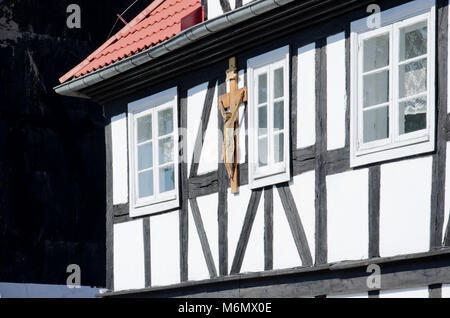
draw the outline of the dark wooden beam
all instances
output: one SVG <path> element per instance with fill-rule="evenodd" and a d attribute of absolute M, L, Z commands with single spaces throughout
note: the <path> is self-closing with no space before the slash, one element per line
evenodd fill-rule
<path fill-rule="evenodd" d="M 220 5 L 222 9 L 223 13 L 226 13 L 232 10 L 231 6 L 228 0 L 220 0 Z"/>
<path fill-rule="evenodd" d="M 366 271 L 369 264 L 378 264 L 381 268 L 381 291 L 431 286 L 450 282 L 450 249 L 446 249 L 423 253 L 351 262 L 346 262 L 293 269 L 234 275 L 196 282 L 187 282 L 172 286 L 102 294 L 101 297 L 214 297 L 218 298 L 227 297 L 253 298 L 268 297 L 272 298 L 283 297 L 313 297 L 323 295 L 345 295 L 363 293 L 370 293 L 373 298 L 380 291 L 371 291 L 367 285 L 367 279 L 370 274 Z"/>
<path fill-rule="evenodd" d="M 188 204 L 189 194 L 189 190 L 187 160 L 187 140 L 181 135 L 179 143 L 181 147 L 179 156 L 180 160 L 180 171 L 179 180 L 180 187 L 179 195 L 181 199 L 180 201 L 179 224 L 180 248 L 180 278 L 182 282 L 188 280 L 188 262 L 189 230 Z M 186 132 L 187 124 L 187 90 L 182 90 L 179 95 L 179 125 L 182 130 Z"/>
<path fill-rule="evenodd" d="M 143 233 L 144 255 L 144 260 L 145 282 L 145 286 L 147 287 L 151 287 L 151 243 L 150 222 L 150 218 L 144 218 L 143 221 Z"/>
<path fill-rule="evenodd" d="M 368 252 L 369 257 L 379 257 L 380 255 L 379 245 L 380 239 L 380 177 L 380 166 L 376 166 L 369 168 L 369 200 L 368 204 L 369 218 L 369 248 Z"/>
<path fill-rule="evenodd" d="M 315 260 L 316 264 L 323 264 L 327 263 L 327 220 L 326 175 L 326 163 L 327 135 L 327 54 L 326 50 L 327 46 L 327 39 L 324 38 L 316 43 L 316 120 L 316 149 L 315 172 L 315 209 L 316 213 L 315 222 Z"/>
<path fill-rule="evenodd" d="M 219 151 L 217 160 L 219 164 L 217 173 L 218 183 L 218 221 L 219 231 L 218 229 L 219 237 L 219 273 L 222 277 L 228 275 L 228 204 L 227 206 L 228 198 L 228 193 L 229 181 L 227 172 L 222 160 L 222 147 L 219 147 Z M 222 144 L 221 136 L 223 136 L 223 119 L 220 112 L 217 113 L 219 129 L 218 144 Z M 226 93 L 226 82 L 222 80 L 219 84 L 218 91 L 219 96 Z"/>
<path fill-rule="evenodd" d="M 273 186 L 264 189 L 264 260 L 265 258 L 264 265 L 264 270 L 273 270 Z"/>

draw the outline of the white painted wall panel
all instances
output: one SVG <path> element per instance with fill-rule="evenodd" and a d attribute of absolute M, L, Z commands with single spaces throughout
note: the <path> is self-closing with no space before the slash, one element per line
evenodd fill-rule
<path fill-rule="evenodd" d="M 201 120 L 203 109 L 208 87 L 208 83 L 206 82 L 188 90 L 187 95 L 187 130 L 185 134 L 187 137 L 187 164 L 188 172 L 190 171 L 195 143 Z M 198 162 L 200 158 L 198 156 L 194 159 Z"/>
<path fill-rule="evenodd" d="M 387 291 L 381 291 L 380 294 L 380 298 L 429 298 L 429 294 L 428 287 L 420 287 L 418 288 L 406 289 Z"/>
<path fill-rule="evenodd" d="M 290 184 L 290 188 L 305 232 L 314 264 L 315 258 L 315 172 L 311 171 L 295 176 Z"/>
<path fill-rule="evenodd" d="M 202 249 L 201 243 L 198 234 L 194 219 L 193 218 L 191 206 L 189 201 L 189 216 L 188 225 L 189 229 L 188 232 L 188 280 L 202 280 L 210 278 L 208 269 L 204 255 Z"/>
<path fill-rule="evenodd" d="M 264 271 L 264 194 L 262 194 L 253 225 L 244 257 L 241 269 L 241 273 L 250 272 L 257 272 Z"/>
<path fill-rule="evenodd" d="M 113 255 L 114 273 L 114 288 L 116 291 L 123 290 L 143 288 L 145 287 L 145 267 L 144 254 L 143 231 L 143 224 L 142 219 L 134 221 L 126 222 L 114 225 L 113 233 L 114 257 Z"/>
<path fill-rule="evenodd" d="M 219 0 L 206 0 L 208 1 L 207 6 L 207 12 L 208 20 L 210 20 L 214 18 L 223 14 L 223 12 Z M 230 4 L 234 5 L 234 1 Z"/>
<path fill-rule="evenodd" d="M 219 145 L 218 140 L 218 86 L 216 82 L 215 92 L 210 115 L 208 125 L 206 130 L 205 135 L 202 152 L 200 158 L 198 170 L 198 174 L 204 174 L 218 169 L 218 149 Z"/>
<path fill-rule="evenodd" d="M 394 163 L 386 164 L 381 166 L 380 211 L 380 252 L 381 256 L 389 256 L 429 251 L 430 207 L 432 164 L 432 157 L 426 157 L 417 159 L 399 161 Z"/>
<path fill-rule="evenodd" d="M 298 84 L 297 105 L 297 148 L 304 148 L 315 144 L 316 138 L 315 125 L 316 107 L 315 76 L 315 62 L 316 52 L 315 43 L 303 47 L 298 50 L 298 69 L 297 80 Z"/>
<path fill-rule="evenodd" d="M 443 229 L 443 239 L 445 239 L 445 235 L 450 213 L 450 143 L 447 143 L 446 160 L 446 169 L 445 190 L 445 205 L 444 209 L 445 209 Z"/>
<path fill-rule="evenodd" d="M 228 195 L 227 193 L 228 203 L 228 261 L 229 271 L 231 268 L 235 254 L 238 241 L 241 233 L 244 220 L 246 212 L 249 202 L 251 195 L 251 191 L 247 185 L 240 187 L 240 191 L 239 194 L 232 194 L 230 189 L 228 189 Z"/>
<path fill-rule="evenodd" d="M 273 264 L 273 269 L 279 269 L 296 267 L 302 265 L 302 263 L 295 244 L 290 227 L 285 214 L 277 188 L 274 186 L 273 193 Z"/>
<path fill-rule="evenodd" d="M 164 214 L 152 216 L 150 220 L 151 246 L 151 276 L 152 286 L 161 286 L 173 284 L 180 282 L 180 258 L 179 235 L 179 211 Z"/>
<path fill-rule="evenodd" d="M 450 284 L 445 284 L 443 285 L 442 286 L 442 298 L 450 298 Z"/>
<path fill-rule="evenodd" d="M 218 197 L 218 193 L 209 195 L 196 198 L 206 233 L 217 272 L 219 272 L 219 258 L 218 235 Z"/>
<path fill-rule="evenodd" d="M 368 298 L 368 293 L 361 293 L 359 294 L 341 295 L 327 295 L 327 298 L 344 298 L 353 299 L 364 298 Z"/>
<path fill-rule="evenodd" d="M 343 148 L 345 145 L 345 117 L 347 100 L 346 91 L 346 76 L 345 43 L 345 33 L 343 32 L 327 38 L 327 43 L 327 144 L 328 150 Z"/>
<path fill-rule="evenodd" d="M 128 168 L 127 135 L 127 121 L 126 112 L 111 118 L 111 133 L 112 143 L 113 187 L 113 205 L 124 204 L 128 202 Z"/>
<path fill-rule="evenodd" d="M 368 258 L 368 170 L 364 169 L 327 176 L 327 185 L 328 235 L 328 261 L 333 262 L 347 260 L 351 260 L 364 259 Z"/>

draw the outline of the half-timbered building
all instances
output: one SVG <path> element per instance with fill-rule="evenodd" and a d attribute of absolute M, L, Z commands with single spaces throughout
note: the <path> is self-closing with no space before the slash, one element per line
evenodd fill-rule
<path fill-rule="evenodd" d="M 157 0 L 79 65 L 62 77 L 56 93 L 92 99 L 103 106 L 106 119 L 107 223 L 107 282 L 110 291 L 102 296 L 176 297 L 450 297 L 450 188 L 449 119 L 448 86 L 448 0 L 378 1 L 259 0 L 255 1 L 199 0 Z"/>

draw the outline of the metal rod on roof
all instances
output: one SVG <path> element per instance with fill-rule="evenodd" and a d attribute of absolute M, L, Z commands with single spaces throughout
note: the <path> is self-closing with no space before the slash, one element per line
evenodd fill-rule
<path fill-rule="evenodd" d="M 126 26 L 127 24 L 127 23 L 122 17 L 120 14 L 117 14 L 117 16 Z"/>

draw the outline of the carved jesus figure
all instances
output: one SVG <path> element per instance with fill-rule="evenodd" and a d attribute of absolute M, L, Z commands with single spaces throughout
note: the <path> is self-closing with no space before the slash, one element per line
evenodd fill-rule
<path fill-rule="evenodd" d="M 226 110 L 224 106 L 222 101 L 220 101 L 219 106 L 223 118 L 224 124 L 224 135 L 223 150 L 223 154 L 222 158 L 228 173 L 231 180 L 234 176 L 235 138 L 235 122 L 238 117 L 239 113 L 239 107 L 242 103 L 244 98 L 244 91 L 241 91 L 237 97 L 239 97 L 237 100 L 231 101 L 230 105 L 229 110 Z"/>

